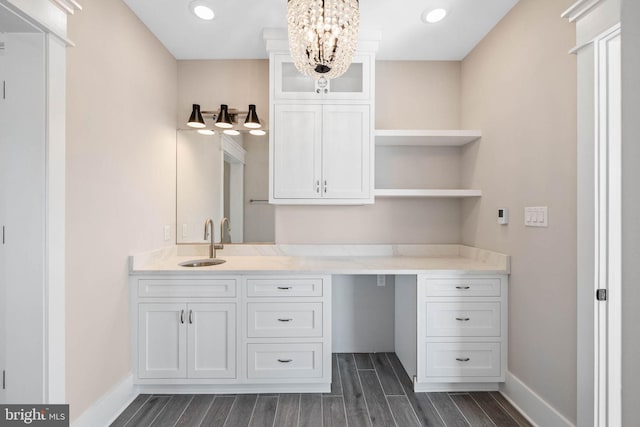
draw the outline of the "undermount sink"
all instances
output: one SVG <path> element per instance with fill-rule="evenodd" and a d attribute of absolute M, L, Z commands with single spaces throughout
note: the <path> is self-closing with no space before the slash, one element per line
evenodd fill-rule
<path fill-rule="evenodd" d="M 188 267 L 201 267 L 217 265 L 227 262 L 225 260 L 217 258 L 208 258 L 206 259 L 201 259 L 191 260 L 179 263 L 179 266 Z"/>

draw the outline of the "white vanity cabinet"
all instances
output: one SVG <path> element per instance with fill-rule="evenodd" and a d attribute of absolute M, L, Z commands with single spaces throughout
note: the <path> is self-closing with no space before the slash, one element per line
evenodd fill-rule
<path fill-rule="evenodd" d="M 307 384 L 324 383 L 330 388 L 331 378 L 331 276 L 246 276 L 244 280 L 246 324 L 244 339 L 246 350 L 248 380 L 259 383 L 303 383 Z"/>
<path fill-rule="evenodd" d="M 236 377 L 236 304 L 212 303 L 140 303 L 138 309 L 138 377 L 143 378 L 161 379 L 174 378 L 206 378 L 215 379 Z"/>
<path fill-rule="evenodd" d="M 233 382 L 237 379 L 237 289 L 240 278 L 232 277 L 204 278 L 133 277 L 132 282 L 132 318 L 137 319 L 132 328 L 133 364 L 136 368 L 137 380 L 142 384 L 161 383 L 167 380 L 188 382 L 193 379 L 212 379 Z"/>
<path fill-rule="evenodd" d="M 508 315 L 507 298 L 507 275 L 418 275 L 417 286 L 417 371 L 415 391 L 458 390 L 488 390 L 497 389 L 498 382 L 504 382 L 507 362 L 507 319 Z"/>
<path fill-rule="evenodd" d="M 134 370 L 134 383 L 150 390 L 172 392 L 195 386 L 211 392 L 262 391 L 322 392 L 331 389 L 331 277 L 321 275 L 261 275 L 231 276 L 214 274 L 180 275 L 131 275 L 132 349 L 132 366 Z"/>
<path fill-rule="evenodd" d="M 275 119 L 276 125 L 272 131 L 273 143 L 271 156 L 272 182 L 272 203 L 296 204 L 357 203 L 369 203 L 372 199 L 372 169 L 371 124 L 370 107 L 366 105 L 278 104 L 275 108 Z"/>

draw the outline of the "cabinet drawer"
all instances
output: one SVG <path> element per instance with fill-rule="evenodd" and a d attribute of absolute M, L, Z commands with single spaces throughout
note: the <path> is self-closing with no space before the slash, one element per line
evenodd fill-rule
<path fill-rule="evenodd" d="M 138 283 L 138 297 L 144 297 L 236 297 L 237 280 L 232 278 L 227 279 L 140 279 Z"/>
<path fill-rule="evenodd" d="M 248 378 L 269 378 L 273 379 L 302 378 L 319 378 L 323 377 L 322 366 L 322 343 L 275 343 L 273 344 L 247 344 L 247 350 Z"/>
<path fill-rule="evenodd" d="M 501 296 L 500 278 L 448 278 L 446 279 L 425 279 L 426 297 L 465 296 Z"/>
<path fill-rule="evenodd" d="M 318 296 L 322 296 L 323 290 L 322 291 L 323 280 L 320 278 L 292 278 L 280 279 L 276 278 L 272 279 L 252 279 L 250 278 L 246 280 L 247 286 L 247 297 L 295 297 Z"/>
<path fill-rule="evenodd" d="M 323 322 L 322 303 L 247 303 L 247 337 L 322 337 L 323 333 Z"/>
<path fill-rule="evenodd" d="M 426 303 L 426 337 L 455 336 L 472 336 L 497 337 L 501 335 L 501 315 L 499 302 L 483 303 L 456 303 Z"/>
<path fill-rule="evenodd" d="M 426 344 L 426 377 L 494 377 L 501 376 L 500 343 L 436 343 L 430 342 Z"/>

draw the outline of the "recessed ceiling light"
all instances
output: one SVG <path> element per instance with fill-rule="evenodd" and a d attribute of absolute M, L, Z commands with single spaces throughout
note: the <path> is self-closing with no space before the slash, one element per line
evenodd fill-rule
<path fill-rule="evenodd" d="M 200 129 L 196 131 L 198 132 L 198 133 L 203 135 L 212 136 L 210 135 L 215 135 L 215 131 L 208 129 Z"/>
<path fill-rule="evenodd" d="M 225 134 L 235 136 L 240 135 L 240 132 L 238 130 L 232 129 L 226 129 L 222 132 Z"/>
<path fill-rule="evenodd" d="M 447 10 L 442 8 L 437 8 L 432 10 L 425 10 L 422 15 L 422 20 L 426 23 L 435 23 L 440 21 L 445 18 L 447 14 Z"/>
<path fill-rule="evenodd" d="M 194 0 L 188 5 L 193 14 L 199 18 L 205 20 L 213 20 L 215 16 L 214 12 L 210 5 L 204 0 Z"/>

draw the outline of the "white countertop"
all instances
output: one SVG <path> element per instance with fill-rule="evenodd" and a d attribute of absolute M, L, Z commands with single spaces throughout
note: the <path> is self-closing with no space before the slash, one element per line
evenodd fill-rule
<path fill-rule="evenodd" d="M 279 273 L 316 274 L 422 274 L 426 273 L 493 274 L 508 274 L 510 269 L 510 257 L 506 255 L 461 245 L 225 245 L 225 249 L 218 251 L 217 257 L 226 260 L 223 264 L 204 267 L 182 267 L 177 264 L 189 260 L 207 258 L 208 245 L 179 245 L 130 257 L 130 274 L 137 274 L 275 274 Z"/>

